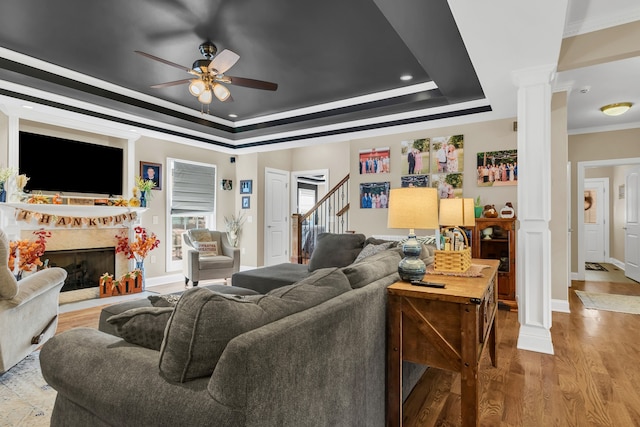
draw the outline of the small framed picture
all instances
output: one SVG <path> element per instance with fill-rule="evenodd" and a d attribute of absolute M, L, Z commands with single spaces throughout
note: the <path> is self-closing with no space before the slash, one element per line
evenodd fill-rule
<path fill-rule="evenodd" d="M 252 180 L 241 180 L 240 183 L 240 193 L 243 194 L 252 194 Z"/>
<path fill-rule="evenodd" d="M 161 175 L 162 171 L 162 164 L 140 161 L 140 177 L 145 180 L 151 180 L 156 184 L 151 190 L 162 190 L 162 179 Z"/>
<path fill-rule="evenodd" d="M 243 196 L 242 199 L 242 209 L 249 209 L 250 207 L 250 196 Z"/>
<path fill-rule="evenodd" d="M 222 179 L 221 182 L 221 190 L 229 191 L 232 190 L 232 180 L 226 179 Z"/>

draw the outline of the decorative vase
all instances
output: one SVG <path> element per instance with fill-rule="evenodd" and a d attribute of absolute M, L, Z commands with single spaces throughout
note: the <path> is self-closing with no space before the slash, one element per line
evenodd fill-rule
<path fill-rule="evenodd" d="M 15 275 L 16 280 L 19 281 L 22 279 L 23 275 L 23 270 L 19 270 Z"/>
<path fill-rule="evenodd" d="M 474 209 L 474 214 L 475 218 L 481 218 L 483 211 L 483 207 L 481 206 L 475 206 Z"/>
<path fill-rule="evenodd" d="M 142 277 L 142 291 L 146 291 L 146 281 L 144 265 L 144 260 L 138 261 L 137 259 L 135 263 L 136 265 L 136 269 L 139 270 Z"/>
<path fill-rule="evenodd" d="M 6 202 L 7 193 L 5 188 L 5 184 L 4 182 L 0 182 L 0 202 L 4 203 L 5 202 Z"/>
<path fill-rule="evenodd" d="M 141 191 L 140 200 L 140 207 L 147 207 L 147 202 L 148 196 L 146 191 Z"/>

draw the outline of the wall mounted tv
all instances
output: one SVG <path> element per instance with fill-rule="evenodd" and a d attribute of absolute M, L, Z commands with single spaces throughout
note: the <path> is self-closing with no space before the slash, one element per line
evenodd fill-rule
<path fill-rule="evenodd" d="M 59 193 L 69 195 L 80 194 L 108 196 L 123 195 L 123 149 L 115 147 L 100 145 L 20 131 L 19 136 L 19 173 L 25 174 L 30 178 L 25 189 L 32 192 L 39 191 L 46 193 Z"/>

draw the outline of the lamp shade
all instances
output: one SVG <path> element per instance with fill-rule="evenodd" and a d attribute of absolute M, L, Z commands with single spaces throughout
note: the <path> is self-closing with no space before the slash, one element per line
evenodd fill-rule
<path fill-rule="evenodd" d="M 474 204 L 474 200 L 470 198 L 466 199 L 454 198 L 456 199 L 441 199 L 440 202 L 439 219 L 440 225 L 447 226 L 475 226 Z"/>
<path fill-rule="evenodd" d="M 204 83 L 201 79 L 192 79 L 190 84 L 189 86 L 189 90 L 192 95 L 197 97 L 201 95 L 204 91 L 206 87 Z"/>
<path fill-rule="evenodd" d="M 230 92 L 227 87 L 223 85 L 218 83 L 214 83 L 213 86 L 213 92 L 216 97 L 221 101 L 225 101 L 229 98 L 230 94 Z"/>
<path fill-rule="evenodd" d="M 439 229 L 438 216 L 438 206 L 437 189 L 433 188 L 419 187 L 412 187 L 410 188 L 399 188 L 390 190 L 388 210 L 388 228 L 421 229 Z"/>
<path fill-rule="evenodd" d="M 202 94 L 198 96 L 198 101 L 202 103 L 203 104 L 210 104 L 212 101 L 212 91 L 208 89 L 206 89 Z"/>

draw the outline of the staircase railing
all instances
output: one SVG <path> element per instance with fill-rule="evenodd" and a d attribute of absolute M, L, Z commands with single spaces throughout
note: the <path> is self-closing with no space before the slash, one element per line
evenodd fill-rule
<path fill-rule="evenodd" d="M 292 227 L 293 243 L 292 263 L 307 264 L 313 252 L 318 234 L 323 232 L 338 233 L 347 233 L 349 228 L 349 173 L 323 197 L 305 214 L 293 214 Z"/>

